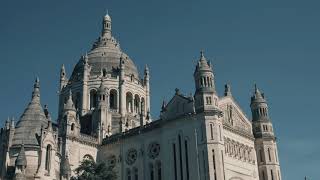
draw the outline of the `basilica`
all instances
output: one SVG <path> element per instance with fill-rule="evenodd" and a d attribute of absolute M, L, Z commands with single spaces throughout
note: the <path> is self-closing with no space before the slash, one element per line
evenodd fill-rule
<path fill-rule="evenodd" d="M 74 171 L 84 159 L 90 159 L 99 163 L 103 162 L 116 171 L 119 180 L 281 180 L 281 174 L 276 139 L 265 95 L 256 85 L 252 94 L 250 106 L 252 113 L 250 119 L 242 110 L 233 97 L 230 85 L 226 84 L 224 94 L 219 96 L 216 90 L 214 67 L 206 58 L 203 51 L 199 56 L 193 73 L 195 90 L 193 95 L 184 95 L 177 88 L 169 102 L 163 102 L 159 119 L 152 118 L 150 114 L 150 72 L 147 65 L 140 74 L 131 58 L 121 50 L 119 42 L 112 36 L 112 23 L 111 18 L 107 13 L 102 20 L 102 29 L 100 37 L 94 42 L 90 51 L 80 57 L 71 74 L 67 73 L 63 64 L 60 71 L 59 104 L 57 119 L 52 119 L 48 107 L 41 105 L 40 92 L 40 81 L 38 77 L 34 82 L 31 100 L 18 120 L 8 119 L 1 129 L 0 136 L 1 140 L 0 153 L 0 179 L 17 180 L 68 180 L 75 175 Z"/>

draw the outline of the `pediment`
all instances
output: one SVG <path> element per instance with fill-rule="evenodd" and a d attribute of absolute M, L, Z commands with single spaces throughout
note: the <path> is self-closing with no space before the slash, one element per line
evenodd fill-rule
<path fill-rule="evenodd" d="M 179 94 L 177 94 L 173 96 L 173 97 L 169 102 L 164 108 L 161 113 L 161 119 L 172 119 L 180 116 L 185 114 L 189 114 L 194 112 L 194 105 L 193 100 L 191 97 L 187 97 Z"/>
<path fill-rule="evenodd" d="M 233 98 L 230 98 L 226 99 L 226 98 L 221 101 L 219 106 L 223 112 L 223 120 L 224 124 L 236 130 L 252 134 L 252 125 L 251 123 L 235 101 L 234 102 Z"/>

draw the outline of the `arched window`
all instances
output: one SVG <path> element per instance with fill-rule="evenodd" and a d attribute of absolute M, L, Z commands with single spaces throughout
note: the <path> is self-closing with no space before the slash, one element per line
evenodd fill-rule
<path fill-rule="evenodd" d="M 52 149 L 51 145 L 47 145 L 46 152 L 45 167 L 45 171 L 46 169 L 49 173 L 50 172 L 51 164 L 51 153 Z"/>
<path fill-rule="evenodd" d="M 143 97 L 141 99 L 141 110 L 143 110 L 145 112 L 146 111 L 145 106 L 145 101 Z"/>
<path fill-rule="evenodd" d="M 74 131 L 75 124 L 73 122 L 71 126 L 71 131 Z"/>
<path fill-rule="evenodd" d="M 156 165 L 157 165 L 157 178 L 158 176 L 157 180 L 162 180 L 162 176 L 161 163 L 159 160 Z"/>
<path fill-rule="evenodd" d="M 154 180 L 154 169 L 153 164 L 150 164 L 149 166 L 150 180 Z"/>
<path fill-rule="evenodd" d="M 210 131 L 211 139 L 212 141 L 214 137 L 213 134 L 213 125 L 214 124 L 210 123 Z"/>
<path fill-rule="evenodd" d="M 134 111 L 135 113 L 139 113 L 140 111 L 140 97 L 136 94 L 134 98 Z"/>
<path fill-rule="evenodd" d="M 269 161 L 271 161 L 271 151 L 269 147 L 268 149 L 268 153 Z"/>
<path fill-rule="evenodd" d="M 259 150 L 260 158 L 260 162 L 264 162 L 263 157 L 263 150 L 261 149 Z"/>
<path fill-rule="evenodd" d="M 133 172 L 134 174 L 134 180 L 138 180 L 139 179 L 138 170 L 137 168 L 134 168 Z"/>
<path fill-rule="evenodd" d="M 127 180 L 131 180 L 131 173 L 130 169 L 127 169 Z"/>
<path fill-rule="evenodd" d="M 262 170 L 262 180 L 266 180 L 266 178 L 264 170 Z"/>
<path fill-rule="evenodd" d="M 107 70 L 105 69 L 103 69 L 103 76 L 106 77 L 107 75 Z M 107 23 L 107 25 L 108 25 L 108 24 Z"/>
<path fill-rule="evenodd" d="M 97 107 L 97 94 L 96 89 L 95 91 L 94 89 L 90 91 L 90 109 Z"/>
<path fill-rule="evenodd" d="M 110 90 L 110 98 L 109 96 L 110 100 L 109 98 L 110 108 L 113 109 L 117 109 L 117 91 L 115 89 L 111 89 L 113 90 Z"/>
<path fill-rule="evenodd" d="M 186 176 L 187 180 L 189 180 L 190 176 L 189 169 L 189 157 L 188 159 L 189 155 L 188 141 L 186 138 L 184 142 L 185 146 L 185 162 L 186 172 Z"/>
<path fill-rule="evenodd" d="M 132 113 L 133 111 L 133 97 L 131 92 L 127 92 L 126 97 L 126 104 L 127 112 Z"/>

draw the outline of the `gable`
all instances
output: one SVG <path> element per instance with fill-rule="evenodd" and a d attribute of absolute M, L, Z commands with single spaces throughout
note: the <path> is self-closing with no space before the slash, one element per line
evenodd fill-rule
<path fill-rule="evenodd" d="M 252 134 L 252 125 L 251 123 L 243 112 L 233 98 L 227 97 L 225 98 L 224 98 L 219 102 L 219 106 L 220 108 L 223 112 L 223 121 L 224 125 L 225 125 L 239 131 Z"/>
<path fill-rule="evenodd" d="M 161 113 L 160 117 L 162 118 L 160 119 L 173 119 L 182 115 L 193 113 L 194 113 L 194 102 L 192 98 L 189 98 L 179 94 L 176 94 L 169 102 L 164 108 Z"/>

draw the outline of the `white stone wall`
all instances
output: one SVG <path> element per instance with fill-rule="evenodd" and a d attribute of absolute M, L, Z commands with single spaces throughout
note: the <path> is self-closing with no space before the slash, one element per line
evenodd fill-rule
<path fill-rule="evenodd" d="M 157 163 L 161 162 L 161 173 L 162 179 L 173 179 L 175 176 L 174 166 L 173 144 L 175 144 L 176 150 L 176 170 L 177 176 L 180 180 L 181 174 L 186 178 L 187 174 L 186 164 L 189 164 L 189 180 L 198 179 L 199 174 L 198 170 L 199 170 L 197 163 L 198 161 L 196 140 L 195 133 L 196 120 L 192 118 L 187 118 L 185 119 L 175 120 L 165 123 L 163 127 L 154 129 L 139 135 L 132 136 L 110 144 L 101 146 L 98 152 L 98 161 L 101 161 L 110 163 L 110 157 L 115 156 L 117 161 L 115 168 L 119 175 L 119 179 L 124 179 L 127 175 L 127 171 L 131 169 L 131 173 L 136 167 L 138 169 L 139 175 L 143 179 L 151 179 L 150 174 L 150 167 L 153 166 L 154 172 L 154 179 L 158 179 L 157 172 Z M 151 156 L 150 150 L 151 144 L 153 144 L 157 142 L 160 146 L 160 152 L 158 156 L 153 159 Z M 130 156 L 128 160 L 128 152 L 133 149 L 137 151 L 137 157 L 134 162 L 130 162 Z M 186 163 L 186 157 L 185 140 L 188 142 L 188 163 Z M 182 166 L 180 166 L 180 157 L 179 134 L 181 139 L 181 158 Z"/>
<path fill-rule="evenodd" d="M 69 159 L 70 166 L 72 171 L 72 177 L 74 174 L 73 170 L 75 170 L 80 164 L 83 159 L 84 159 L 85 155 L 88 155 L 92 157 L 94 161 L 96 161 L 97 153 L 97 148 L 91 145 L 82 143 L 79 142 L 71 139 L 67 139 L 66 144 L 66 151 L 68 155 Z"/>

